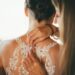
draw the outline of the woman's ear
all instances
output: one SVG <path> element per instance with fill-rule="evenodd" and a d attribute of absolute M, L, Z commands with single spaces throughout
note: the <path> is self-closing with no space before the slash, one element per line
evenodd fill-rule
<path fill-rule="evenodd" d="M 25 8 L 25 15 L 28 16 L 29 9 L 27 8 Z"/>

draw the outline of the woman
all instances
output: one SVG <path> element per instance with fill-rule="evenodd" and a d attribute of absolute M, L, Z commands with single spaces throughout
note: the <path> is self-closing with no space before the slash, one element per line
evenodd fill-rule
<path fill-rule="evenodd" d="M 64 12 L 63 10 L 60 12 L 64 13 L 61 15 L 63 15 L 62 19 L 64 20 L 60 20 L 64 23 L 63 24 L 61 27 L 65 28 L 64 29 L 62 34 L 60 35 L 64 36 L 62 38 L 64 42 L 64 46 L 62 46 L 63 48 L 62 47 L 60 52 L 61 58 L 61 60 L 59 66 L 60 64 L 60 70 L 61 74 L 59 75 L 75 75 L 75 57 L 74 59 L 75 55 L 75 33 L 74 35 L 75 27 L 75 13 L 74 15 L 75 11 L 74 9 L 75 5 L 74 3 L 75 1 L 73 0 L 63 0 L 63 3 L 60 4 L 65 4 L 63 6 Z M 32 74 L 34 75 L 34 73 Z"/>
<path fill-rule="evenodd" d="M 39 41 L 34 42 L 37 38 L 38 40 L 38 36 L 40 32 L 38 32 L 37 31 L 39 31 L 35 28 L 41 29 L 41 30 L 46 27 L 49 31 L 49 27 L 50 27 L 50 31 L 52 35 L 54 33 L 53 26 L 51 26 L 54 16 L 55 12 L 55 9 L 50 0 L 26 0 L 26 7 L 25 12 L 28 17 L 29 15 L 29 30 L 26 35 L 23 36 L 17 39 L 10 42 L 9 43 L 4 49 L 3 53 L 2 54 L 2 59 L 3 65 L 5 70 L 8 75 L 32 75 L 30 74 L 34 75 L 31 73 L 29 73 L 34 71 L 31 71 L 33 67 L 31 69 L 32 64 L 29 63 L 32 62 L 33 63 L 34 62 L 34 58 L 32 56 L 30 52 L 30 50 L 34 49 L 34 55 L 36 54 L 39 60 L 45 68 L 48 74 L 49 75 L 53 75 L 57 72 L 55 72 L 57 69 L 57 64 L 56 60 L 58 60 L 58 57 L 59 45 L 51 39 L 50 39 L 49 35 L 46 37 L 44 39 L 43 35 L 44 37 L 47 33 L 45 32 L 44 31 L 42 35 L 41 33 L 41 35 L 43 38 L 43 40 L 39 42 Z M 46 74 L 45 70 L 43 74 L 42 70 L 40 74 L 44 75 L 45 74 Z M 39 70 L 35 69 L 37 70 L 35 71 L 40 71 L 41 67 L 39 67 Z M 37 69 L 36 63 L 34 63 L 34 67 L 35 65 Z M 37 32 L 37 34 L 36 36 L 33 35 L 36 34 L 36 32 Z M 29 64 L 29 69 L 28 67 Z M 31 39 L 32 37 L 32 41 Z M 29 56 L 30 58 L 28 58 Z M 35 74 L 37 74 L 36 72 Z M 30 60 L 31 58 L 31 61 Z M 37 62 L 37 59 L 36 60 Z"/>

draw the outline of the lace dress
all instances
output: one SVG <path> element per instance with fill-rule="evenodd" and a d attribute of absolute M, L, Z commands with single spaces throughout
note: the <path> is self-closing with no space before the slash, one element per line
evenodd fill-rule
<path fill-rule="evenodd" d="M 19 46 L 15 48 L 9 60 L 9 61 L 8 65 L 9 64 L 6 68 L 5 70 L 6 70 L 7 75 L 29 75 L 29 73 L 25 68 L 23 62 L 23 60 L 24 62 L 28 52 L 29 51 L 33 48 L 31 47 L 24 42 L 20 39 L 15 40 L 17 41 L 18 45 Z M 34 47 L 36 48 L 36 53 L 39 59 L 44 58 L 46 58 L 45 63 L 45 67 L 48 73 L 48 75 L 54 75 L 55 71 L 55 66 L 52 62 L 51 58 L 50 57 L 49 50 L 50 48 L 55 46 L 56 44 L 55 42 L 54 44 L 50 44 L 47 46 L 42 48 L 38 47 Z"/>

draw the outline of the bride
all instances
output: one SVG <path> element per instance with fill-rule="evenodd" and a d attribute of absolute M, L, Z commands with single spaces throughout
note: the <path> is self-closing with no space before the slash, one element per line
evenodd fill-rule
<path fill-rule="evenodd" d="M 57 68 L 57 62 L 56 62 L 58 58 L 59 45 L 55 42 L 48 36 L 53 35 L 56 30 L 57 29 L 53 28 L 52 24 L 55 13 L 55 9 L 53 5 L 52 4 L 51 0 L 26 0 L 25 14 L 29 17 L 29 29 L 27 33 L 28 34 L 24 34 L 26 35 L 20 37 L 15 40 L 10 41 L 4 48 L 1 56 L 2 58 L 2 63 L 7 75 L 30 75 L 32 74 L 28 71 L 27 66 L 29 63 L 30 62 L 26 62 L 31 59 L 34 60 L 31 58 L 29 60 L 28 56 L 30 56 L 31 53 L 29 53 L 33 50 L 34 55 L 36 55 L 39 60 L 45 68 L 48 74 L 49 75 L 55 75 Z M 31 66 L 32 65 L 28 66 L 31 67 Z M 44 75 L 43 72 L 42 75 Z M 38 38 L 41 37 L 43 38 Z M 35 69 L 34 71 L 36 71 Z"/>

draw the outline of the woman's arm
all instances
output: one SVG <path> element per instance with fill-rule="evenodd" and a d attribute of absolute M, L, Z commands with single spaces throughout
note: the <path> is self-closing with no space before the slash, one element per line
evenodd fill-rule
<path fill-rule="evenodd" d="M 32 50 L 31 53 L 30 51 L 26 59 L 25 60 L 24 64 L 26 69 L 29 73 L 29 75 L 47 75 L 47 73 L 45 69 L 42 65 L 39 60 L 35 55 Z"/>

